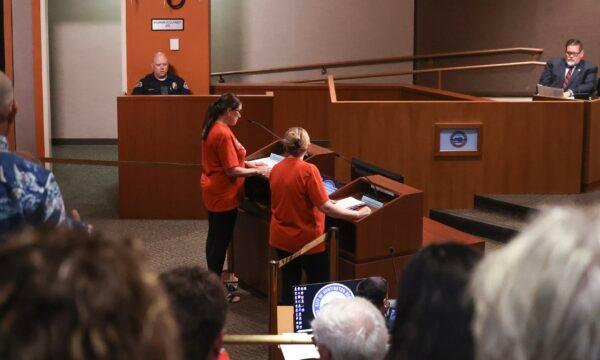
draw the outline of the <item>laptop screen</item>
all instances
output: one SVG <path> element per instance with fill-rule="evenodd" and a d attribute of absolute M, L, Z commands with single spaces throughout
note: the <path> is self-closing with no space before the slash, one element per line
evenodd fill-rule
<path fill-rule="evenodd" d="M 319 283 L 294 286 L 294 328 L 295 332 L 311 332 L 310 323 L 324 306 L 329 302 L 338 299 L 355 297 L 357 285 L 364 279 L 356 279 L 327 283 Z"/>

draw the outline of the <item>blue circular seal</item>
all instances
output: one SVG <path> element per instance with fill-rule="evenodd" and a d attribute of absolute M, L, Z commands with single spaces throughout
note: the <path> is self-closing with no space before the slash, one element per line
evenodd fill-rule
<path fill-rule="evenodd" d="M 312 306 L 312 311 L 315 317 L 322 309 L 326 304 L 334 300 L 347 298 L 351 298 L 355 297 L 350 288 L 342 284 L 338 283 L 332 283 L 325 286 L 318 290 L 313 299 Z"/>
<path fill-rule="evenodd" d="M 460 148 L 466 145 L 468 140 L 467 134 L 464 131 L 460 130 L 456 130 L 450 135 L 450 139 L 449 140 L 452 146 L 457 147 L 455 148 Z"/>

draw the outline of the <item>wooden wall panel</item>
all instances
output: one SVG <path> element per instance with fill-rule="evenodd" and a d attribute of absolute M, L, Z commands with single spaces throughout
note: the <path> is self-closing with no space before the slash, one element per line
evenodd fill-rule
<path fill-rule="evenodd" d="M 585 138 L 583 160 L 583 189 L 588 190 L 600 188 L 600 100 L 596 100 L 592 101 L 586 101 Z"/>
<path fill-rule="evenodd" d="M 201 132 L 205 111 L 217 96 L 124 96 L 117 98 L 119 146 L 119 160 L 186 163 L 201 164 Z M 201 170 L 170 168 L 161 168 L 121 167 L 119 171 L 120 215 L 126 218 L 161 218 L 165 219 L 206 218 L 206 210 L 202 204 L 200 184 Z M 233 129 L 240 142 L 246 147 L 248 154 L 271 142 L 271 137 L 261 131 L 257 132 L 250 123 L 244 121 L 244 117 L 254 117 L 262 119 L 264 125 L 271 126 L 272 118 L 272 96 L 240 96 L 244 106 L 242 118 Z"/>
<path fill-rule="evenodd" d="M 581 178 L 584 104 L 580 102 L 505 103 L 499 102 L 463 102 L 351 103 L 341 103 L 330 104 L 329 114 L 332 148 L 349 156 L 357 156 L 364 160 L 404 175 L 407 184 L 425 192 L 425 214 L 431 208 L 443 208 L 472 207 L 474 194 L 491 193 L 579 193 Z M 467 122 L 482 123 L 484 137 L 482 157 L 478 158 L 434 158 L 434 123 Z M 340 168 L 337 175 L 342 178 L 348 177 L 348 169 Z"/>
<path fill-rule="evenodd" d="M 302 126 L 308 131 L 312 139 L 330 139 L 327 123 L 330 99 L 327 84 L 219 84 L 213 86 L 213 92 L 218 94 L 229 92 L 240 94 L 263 94 L 268 91 L 274 93 L 274 131 L 281 136 L 289 128 L 293 126 Z M 463 100 L 478 99 L 471 96 L 411 85 L 375 84 L 339 84 L 336 88 L 339 100 L 362 101 L 431 100 Z"/>
<path fill-rule="evenodd" d="M 127 81 L 128 91 L 146 74 L 151 72 L 150 64 L 154 53 L 160 51 L 166 53 L 172 66 L 176 69 L 178 74 L 186 80 L 194 94 L 208 94 L 210 81 L 209 77 L 210 69 L 210 1 L 206 0 L 196 1 L 187 1 L 184 7 L 178 10 L 173 10 L 168 7 L 163 0 L 126 0 Z M 151 31 L 151 18 L 184 18 L 184 31 Z M 180 51 L 169 51 L 169 42 L 170 38 L 178 38 L 180 42 Z"/>
<path fill-rule="evenodd" d="M 13 47 L 12 24 L 12 0 L 3 0 L 3 13 L 4 55 L 5 73 L 14 83 L 13 68 Z M 15 126 L 13 127 L 8 134 L 9 149 L 12 151 L 16 150 Z"/>

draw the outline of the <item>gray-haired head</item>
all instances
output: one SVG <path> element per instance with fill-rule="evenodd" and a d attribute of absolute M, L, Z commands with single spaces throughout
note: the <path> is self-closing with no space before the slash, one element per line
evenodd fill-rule
<path fill-rule="evenodd" d="M 387 350 L 388 334 L 383 317 L 377 308 L 367 300 L 362 298 L 339 299 L 327 304 L 312 323 L 316 343 L 323 358 L 338 360 L 376 360 L 384 358 Z"/>
<path fill-rule="evenodd" d="M 14 98 L 13 86 L 11 81 L 6 74 L 0 71 L 0 122 L 3 122 L 9 119 L 8 116 L 10 114 Z"/>
<path fill-rule="evenodd" d="M 584 209 L 569 207 L 560 207 L 546 210 L 507 246 L 489 255 L 480 263 L 472 279 L 471 289 L 475 305 L 475 319 L 473 323 L 476 347 L 476 358 L 481 359 L 600 359 L 600 208 Z"/>

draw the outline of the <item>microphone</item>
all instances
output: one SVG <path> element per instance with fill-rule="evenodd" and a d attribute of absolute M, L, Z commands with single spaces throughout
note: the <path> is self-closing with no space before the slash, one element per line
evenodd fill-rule
<path fill-rule="evenodd" d="M 249 118 L 246 118 L 246 120 L 250 123 L 258 126 L 278 140 L 282 140 L 282 138 L 276 134 L 274 132 L 264 125 L 256 121 Z"/>

